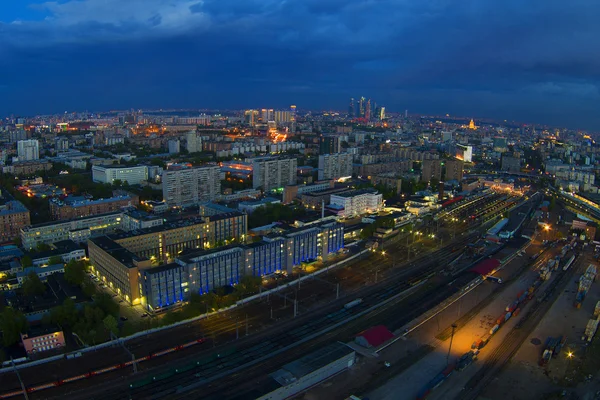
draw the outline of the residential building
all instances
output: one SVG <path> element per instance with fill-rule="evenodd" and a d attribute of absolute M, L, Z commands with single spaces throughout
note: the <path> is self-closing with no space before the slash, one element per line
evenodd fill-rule
<path fill-rule="evenodd" d="M 209 202 L 207 203 L 203 203 L 199 205 L 199 215 L 204 216 L 204 217 L 227 213 L 236 212 L 236 210 L 219 204 Z"/>
<path fill-rule="evenodd" d="M 65 240 L 72 240 L 77 243 L 86 242 L 90 237 L 110 233 L 121 227 L 123 216 L 123 212 L 112 212 L 103 214 L 71 219 L 65 221 L 51 222 L 21 227 L 20 232 L 21 240 L 23 248 L 28 249 L 36 248 L 39 243 L 50 244 Z"/>
<path fill-rule="evenodd" d="M 124 208 L 138 205 L 139 201 L 139 196 L 132 194 L 120 195 L 105 199 L 87 199 L 81 196 L 68 197 L 62 200 L 55 198 L 50 200 L 50 211 L 51 215 L 54 220 L 63 220 L 118 211 Z"/>
<path fill-rule="evenodd" d="M 320 180 L 331 179 L 336 180 L 343 177 L 348 177 L 352 176 L 352 171 L 353 163 L 352 165 L 353 155 L 349 153 L 339 153 L 335 154 L 319 155 L 318 166 L 318 179 Z"/>
<path fill-rule="evenodd" d="M 517 173 L 520 172 L 521 164 L 521 160 L 519 157 L 509 156 L 505 153 L 502 155 L 501 166 L 502 171 L 507 171 L 512 173 L 515 172 Z"/>
<path fill-rule="evenodd" d="M 104 167 L 102 166 L 92 166 L 92 177 L 94 182 L 113 184 L 116 179 L 123 183 L 127 183 L 131 185 L 136 185 L 148 181 L 148 167 L 143 165 L 131 167 L 127 166 Z"/>
<path fill-rule="evenodd" d="M 65 338 L 63 332 L 56 327 L 40 327 L 34 328 L 30 328 L 26 334 L 21 333 L 21 339 L 24 349 L 28 355 L 30 355 L 38 353 L 57 349 L 61 349 L 65 347 Z"/>
<path fill-rule="evenodd" d="M 30 212 L 21 202 L 13 200 L 5 201 L 4 204 L 0 204 L 0 240 L 5 241 L 13 240 L 19 236 L 21 228 L 30 225 Z"/>
<path fill-rule="evenodd" d="M 508 151 L 507 140 L 505 137 L 496 137 L 494 138 L 493 139 L 493 151 L 501 153 Z"/>
<path fill-rule="evenodd" d="M 48 161 L 44 160 L 38 160 L 36 161 L 23 161 L 13 162 L 13 164 L 6 166 L 2 168 L 3 173 L 7 173 L 18 176 L 29 175 L 33 174 L 40 171 L 47 171 L 51 169 L 53 164 Z"/>
<path fill-rule="evenodd" d="M 396 173 L 390 172 L 391 173 L 386 173 L 378 175 L 372 176 L 370 180 L 372 185 L 381 185 L 385 187 L 394 190 L 395 194 L 400 194 L 401 192 L 402 181 L 401 177 L 397 176 Z"/>
<path fill-rule="evenodd" d="M 220 196 L 221 188 L 220 167 L 217 165 L 210 165 L 199 167 L 191 167 L 178 165 L 170 167 L 162 173 L 163 198 L 169 207 L 183 207 L 195 205 L 202 202 L 214 201 Z"/>
<path fill-rule="evenodd" d="M 295 185 L 288 185 L 284 188 L 283 201 L 284 204 L 290 204 L 294 199 L 299 198 L 302 194 L 320 191 L 330 189 L 334 187 L 334 180 L 326 180 L 324 181 L 317 181 L 313 183 L 309 184 Z"/>
<path fill-rule="evenodd" d="M 368 213 L 377 212 L 383 209 L 383 195 L 374 190 L 366 189 L 356 190 L 331 195 L 328 209 L 335 212 L 342 217 L 347 217 L 365 214 Z"/>
<path fill-rule="evenodd" d="M 32 139 L 27 140 L 22 140 L 17 142 L 17 154 L 19 162 L 28 161 L 33 161 L 39 159 L 39 144 L 38 140 Z"/>
<path fill-rule="evenodd" d="M 279 157 L 281 158 L 261 158 L 253 160 L 253 189 L 260 188 L 265 192 L 267 192 L 285 187 L 287 185 L 295 184 L 296 182 L 297 158 Z"/>
<path fill-rule="evenodd" d="M 422 165 L 422 169 L 421 182 L 429 182 L 433 179 L 441 180 L 442 165 L 440 160 L 423 160 Z"/>
<path fill-rule="evenodd" d="M 123 213 L 120 229 L 127 231 L 134 231 L 151 228 L 163 225 L 164 220 L 161 216 L 152 215 L 134 208 L 131 208 Z"/>
<path fill-rule="evenodd" d="M 445 162 L 446 170 L 445 180 L 450 181 L 455 180 L 459 182 L 463 179 L 463 172 L 464 162 L 461 160 L 448 160 Z"/>
<path fill-rule="evenodd" d="M 167 147 L 168 145 L 168 150 L 169 154 L 176 154 L 180 153 L 181 149 L 180 148 L 180 141 L 177 139 L 173 139 L 175 140 L 168 140 Z"/>
<path fill-rule="evenodd" d="M 190 153 L 202 152 L 202 139 L 200 135 L 199 135 L 195 132 L 190 132 L 186 134 L 186 150 Z"/>

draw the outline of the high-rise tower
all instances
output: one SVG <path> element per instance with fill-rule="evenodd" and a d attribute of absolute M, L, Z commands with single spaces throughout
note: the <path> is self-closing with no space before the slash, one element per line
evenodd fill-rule
<path fill-rule="evenodd" d="M 355 103 L 354 98 L 351 98 L 348 110 L 348 117 L 350 118 L 354 118 L 355 116 Z"/>

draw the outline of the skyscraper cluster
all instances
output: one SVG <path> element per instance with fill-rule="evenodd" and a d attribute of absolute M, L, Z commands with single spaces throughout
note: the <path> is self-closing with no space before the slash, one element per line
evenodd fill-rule
<path fill-rule="evenodd" d="M 364 119 L 368 121 L 375 120 L 381 120 L 385 119 L 385 107 L 379 106 L 376 102 L 372 102 L 372 100 L 361 97 L 357 100 L 351 97 L 350 102 L 348 109 L 348 117 L 352 119 L 355 118 L 359 118 Z"/>

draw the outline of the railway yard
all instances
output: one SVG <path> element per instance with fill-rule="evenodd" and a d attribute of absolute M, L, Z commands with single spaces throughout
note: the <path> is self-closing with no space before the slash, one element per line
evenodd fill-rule
<path fill-rule="evenodd" d="M 490 226 L 512 209 L 511 218 L 529 219 L 528 214 L 515 209 L 525 199 L 504 193 L 492 193 L 454 204 L 431 219 L 385 243 L 384 250 L 366 254 L 351 263 L 245 305 L 187 324 L 83 355 L 75 360 L 63 360 L 53 363 L 53 371 L 49 378 L 48 365 L 21 368 L 19 373 L 32 399 L 51 398 L 90 399 L 99 398 L 232 398 L 247 399 L 260 397 L 272 381 L 269 374 L 284 364 L 335 341 L 350 342 L 356 334 L 372 326 L 383 324 L 398 337 L 406 336 L 375 356 L 361 356 L 356 366 L 325 385 L 318 386 L 301 396 L 318 399 L 329 390 L 335 390 L 333 398 L 342 398 L 355 392 L 368 393 L 370 399 L 387 398 L 399 381 L 409 382 L 414 388 L 402 388 L 408 398 L 414 398 L 439 368 L 445 366 L 450 323 L 458 324 L 451 355 L 453 360 L 468 351 L 475 336 L 488 329 L 492 320 L 517 292 L 528 289 L 540 269 L 557 252 L 555 248 L 542 248 L 539 241 L 517 240 L 506 246 L 488 245 L 477 255 L 466 253 L 468 245 L 476 242 Z M 463 385 L 442 385 L 429 395 L 433 398 L 448 398 L 444 387 L 466 387 L 455 396 L 474 396 L 522 342 L 524 332 L 535 327 L 551 302 L 535 300 L 559 291 L 575 268 L 556 275 L 537 289 L 534 298 L 519 311 L 528 319 L 518 330 L 513 330 L 516 317 L 507 322 L 482 351 L 476 365 L 483 366 L 476 375 L 474 367 L 466 371 L 474 375 Z M 503 266 L 495 275 L 506 281 L 503 285 L 481 279 L 479 275 L 469 271 L 470 266 L 492 256 L 503 260 Z M 23 394 L 16 374 L 4 372 L 0 377 L 4 399 Z M 344 383 L 361 369 L 383 377 L 360 385 L 360 379 L 353 379 L 354 386 Z M 445 309 L 416 327 L 414 321 L 443 304 Z M 342 307 L 354 299 L 362 299 L 353 308 Z M 460 268 L 447 267 L 460 258 Z M 465 287 L 478 279 L 477 285 L 465 292 Z M 445 300 L 457 297 L 456 301 L 446 307 Z M 526 252 L 526 256 L 516 256 L 522 250 Z M 583 265 L 581 260 L 576 261 L 577 268 Z"/>

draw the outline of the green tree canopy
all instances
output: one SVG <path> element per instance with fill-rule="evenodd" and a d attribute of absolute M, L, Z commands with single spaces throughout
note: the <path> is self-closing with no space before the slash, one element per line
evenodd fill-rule
<path fill-rule="evenodd" d="M 34 272 L 30 272 L 24 280 L 22 285 L 23 293 L 27 296 L 43 295 L 46 291 L 46 287 L 44 283 L 40 279 L 38 275 Z"/>
<path fill-rule="evenodd" d="M 73 260 L 66 264 L 65 269 L 65 274 L 64 276 L 66 281 L 74 285 L 80 285 L 84 283 L 86 276 L 86 270 L 84 262 Z"/>
<path fill-rule="evenodd" d="M 23 268 L 30 267 L 33 265 L 33 262 L 31 257 L 27 255 L 26 255 L 21 258 L 21 265 Z"/>
<path fill-rule="evenodd" d="M 107 315 L 117 316 L 119 312 L 119 306 L 108 293 L 103 292 L 95 295 L 94 300 L 95 304 Z"/>
<path fill-rule="evenodd" d="M 49 259 L 48 264 L 51 265 L 62 264 L 63 262 L 63 261 L 62 257 L 58 256 L 51 256 Z"/>
<path fill-rule="evenodd" d="M 115 317 L 111 315 L 107 315 L 103 320 L 103 324 L 105 329 L 109 332 L 111 332 L 115 335 L 118 335 L 118 323 Z"/>
<path fill-rule="evenodd" d="M 0 315 L 0 330 L 2 331 L 3 345 L 8 347 L 16 343 L 20 340 L 20 333 L 26 333 L 28 326 L 27 321 L 23 313 L 10 307 L 5 307 Z"/>

